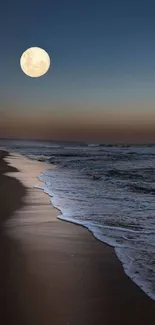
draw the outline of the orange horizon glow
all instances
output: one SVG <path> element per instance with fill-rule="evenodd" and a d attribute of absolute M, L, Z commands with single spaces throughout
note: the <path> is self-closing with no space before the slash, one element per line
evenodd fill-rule
<path fill-rule="evenodd" d="M 69 109 L 61 113 L 56 111 L 51 112 L 47 111 L 30 112 L 20 111 L 20 112 L 16 110 L 0 113 L 0 138 L 27 138 L 65 140 L 101 141 L 128 142 L 141 142 L 146 141 L 150 142 L 155 141 L 155 127 L 154 129 L 155 113 L 153 110 L 136 110 L 132 109 L 128 110 L 98 110 L 87 110 L 83 111 L 79 109 L 75 111 Z"/>

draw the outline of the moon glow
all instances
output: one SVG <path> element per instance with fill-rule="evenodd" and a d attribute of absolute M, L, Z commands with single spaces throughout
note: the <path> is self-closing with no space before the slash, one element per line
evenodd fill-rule
<path fill-rule="evenodd" d="M 43 75 L 49 70 L 50 64 L 50 58 L 48 54 L 44 49 L 37 47 L 32 47 L 28 49 L 27 49 L 22 55 L 20 59 L 20 65 L 22 70 L 27 76 L 35 78 L 39 77 Z"/>

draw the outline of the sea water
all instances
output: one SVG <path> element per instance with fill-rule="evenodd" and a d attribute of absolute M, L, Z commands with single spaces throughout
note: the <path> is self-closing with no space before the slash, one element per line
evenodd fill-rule
<path fill-rule="evenodd" d="M 0 142 L 1 147 L 23 154 L 33 159 L 49 162 L 49 167 L 38 177 L 43 183 L 42 189 L 51 197 L 51 203 L 61 211 L 59 218 L 82 225 L 88 228 L 96 238 L 114 247 L 117 255 L 123 266 L 125 273 L 136 283 L 140 286 L 145 293 L 155 300 L 155 188 L 155 146 L 147 145 L 136 146 L 130 145 L 104 145 L 76 143 L 58 142 L 53 143 L 49 142 L 9 141 Z M 56 164 L 56 169 L 50 169 L 50 164 Z"/>

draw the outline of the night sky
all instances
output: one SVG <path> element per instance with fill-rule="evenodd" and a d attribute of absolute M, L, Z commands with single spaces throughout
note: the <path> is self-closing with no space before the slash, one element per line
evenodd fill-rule
<path fill-rule="evenodd" d="M 45 1 L 16 1 L 4 1 L 0 7 L 0 55 L 1 59 L 0 86 L 0 137 L 23 137 L 63 139 L 85 139 L 104 142 L 104 140 L 133 141 L 155 141 L 155 1 L 125 1 L 121 0 L 101 1 Z M 39 78 L 29 78 L 22 72 L 19 62 L 21 54 L 28 48 L 33 46 L 43 47 L 49 54 L 51 59 L 51 67 L 47 74 Z"/>

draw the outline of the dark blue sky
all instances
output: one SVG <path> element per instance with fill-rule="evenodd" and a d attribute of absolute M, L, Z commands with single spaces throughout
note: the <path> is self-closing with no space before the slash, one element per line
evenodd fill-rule
<path fill-rule="evenodd" d="M 4 1 L 0 8 L 0 31 L 1 53 L 0 93 L 2 103 L 1 108 L 6 110 L 16 107 L 22 110 L 43 110 L 51 111 L 56 109 L 60 113 L 67 108 L 79 110 L 104 110 L 110 101 L 111 108 L 116 110 L 121 105 L 125 111 L 129 105 L 124 105 L 130 101 L 132 109 L 140 109 L 142 100 L 146 102 L 146 108 L 153 105 L 155 98 L 155 1 L 125 1 L 121 0 L 103 1 L 51 1 Z M 52 60 L 52 66 L 48 73 L 40 78 L 30 78 L 23 74 L 20 68 L 19 61 L 21 53 L 31 46 L 38 46 L 44 48 L 49 54 Z"/>

